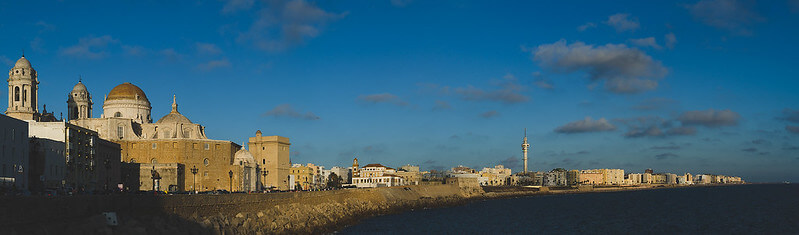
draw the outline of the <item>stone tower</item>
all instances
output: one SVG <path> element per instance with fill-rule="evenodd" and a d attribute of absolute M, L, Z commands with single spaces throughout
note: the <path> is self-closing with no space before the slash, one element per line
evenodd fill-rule
<path fill-rule="evenodd" d="M 280 136 L 263 136 L 260 130 L 258 130 L 255 137 L 250 137 L 248 144 L 251 153 L 257 165 L 258 163 L 262 170 L 268 172 L 262 184 L 268 188 L 274 187 L 280 190 L 289 190 L 288 182 L 290 163 L 290 143 L 289 138 Z"/>
<path fill-rule="evenodd" d="M 91 99 L 91 96 L 87 89 L 85 85 L 79 79 L 79 83 L 75 85 L 73 89 L 70 93 L 67 101 L 68 107 L 68 120 L 85 119 L 92 117 L 92 107 L 93 103 Z"/>
<path fill-rule="evenodd" d="M 6 115 L 15 118 L 23 120 L 36 120 L 38 117 L 38 86 L 37 73 L 33 68 L 30 62 L 23 55 L 9 72 L 8 85 L 8 107 L 6 111 Z"/>
<path fill-rule="evenodd" d="M 524 174 L 528 172 L 528 149 L 530 146 L 530 144 L 528 142 L 526 132 L 526 127 L 524 131 L 524 136 L 522 145 L 521 145 L 523 153 L 524 170 Z"/>
<path fill-rule="evenodd" d="M 358 159 L 356 158 L 354 158 L 352 166 L 352 170 L 353 172 L 357 172 L 359 167 Z"/>

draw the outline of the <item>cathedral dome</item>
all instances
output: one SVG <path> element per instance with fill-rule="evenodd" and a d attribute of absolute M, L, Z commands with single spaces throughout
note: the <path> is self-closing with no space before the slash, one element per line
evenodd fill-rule
<path fill-rule="evenodd" d="M 146 96 L 142 89 L 130 83 L 126 82 L 113 88 L 109 93 L 106 100 L 141 100 L 145 101 L 149 104 L 149 101 Z"/>
<path fill-rule="evenodd" d="M 14 67 L 19 68 L 32 68 L 32 66 L 30 62 L 23 56 L 16 62 L 16 63 Z"/>
<path fill-rule="evenodd" d="M 186 117 L 178 112 L 177 109 L 176 97 L 174 95 L 173 97 L 173 101 L 172 108 L 171 112 L 163 117 L 156 122 L 159 123 L 178 123 L 191 124 L 192 122 Z"/>

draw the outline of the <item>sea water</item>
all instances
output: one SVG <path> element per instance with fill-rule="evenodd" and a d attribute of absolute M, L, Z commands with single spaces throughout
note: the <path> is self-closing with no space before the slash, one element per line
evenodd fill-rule
<path fill-rule="evenodd" d="M 346 234 L 432 234 L 553 234 L 557 233 L 576 234 L 646 234 L 650 233 L 663 234 L 799 234 L 799 184 L 753 184 L 747 185 L 678 188 L 633 191 L 537 196 L 507 199 L 480 201 L 457 207 L 415 210 L 399 214 L 387 215 L 366 219 L 339 232 Z"/>

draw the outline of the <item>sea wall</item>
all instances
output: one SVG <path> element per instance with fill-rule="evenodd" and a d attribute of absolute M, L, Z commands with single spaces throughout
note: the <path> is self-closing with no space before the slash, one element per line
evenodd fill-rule
<path fill-rule="evenodd" d="M 0 234 L 165 234 L 169 233 L 192 234 L 253 234 L 296 233 L 330 233 L 367 217 L 416 209 L 457 205 L 476 200 L 517 197 L 544 194 L 588 193 L 651 189 L 650 186 L 635 187 L 559 188 L 497 187 L 465 187 L 449 184 L 366 189 L 348 189 L 325 191 L 257 194 L 191 195 L 112 195 L 96 196 L 0 198 Z M 109 226 L 102 212 L 116 212 L 118 225 Z"/>
<path fill-rule="evenodd" d="M 367 189 L 349 189 L 326 191 L 258 194 L 194 195 L 124 195 L 82 196 L 47 198 L 40 197 L 0 198 L 0 222 L 0 234 L 56 234 L 66 231 L 70 233 L 114 234 L 157 233 L 231 234 L 276 233 L 313 233 L 330 232 L 369 216 L 402 211 L 413 208 L 446 206 L 465 202 L 468 198 L 483 193 L 480 188 L 463 188 L 451 185 L 430 185 Z M 107 226 L 102 212 L 117 212 L 118 226 Z"/>

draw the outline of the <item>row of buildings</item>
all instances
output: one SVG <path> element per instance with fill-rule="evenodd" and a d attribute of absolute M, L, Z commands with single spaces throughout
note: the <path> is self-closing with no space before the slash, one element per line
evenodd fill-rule
<path fill-rule="evenodd" d="M 176 97 L 173 96 L 171 111 L 154 122 L 151 113 L 151 103 L 144 91 L 135 85 L 125 82 L 113 88 L 103 99 L 102 113 L 98 119 L 93 116 L 93 97 L 81 80 L 67 94 L 67 119 L 57 118 L 52 112 L 48 113 L 45 104 L 39 112 L 38 92 L 38 74 L 24 54 L 9 71 L 8 86 L 8 106 L 4 114 L 0 116 L 0 186 L 4 190 L 41 192 L 48 190 L 96 191 L 111 190 L 203 191 L 216 190 L 251 191 L 267 188 L 281 190 L 289 190 L 289 149 L 291 144 L 288 138 L 280 136 L 264 136 L 259 130 L 247 143 L 248 149 L 231 141 L 209 139 L 206 135 L 204 126 L 194 122 L 179 112 Z"/>
<path fill-rule="evenodd" d="M 371 188 L 378 187 L 387 187 L 407 185 L 418 185 L 422 180 L 422 175 L 428 172 L 421 172 L 419 166 L 409 165 L 402 166 L 396 169 L 375 163 L 360 167 L 357 157 L 353 161 L 352 167 L 340 167 L 336 166 L 329 169 L 310 163 L 305 165 L 299 164 L 293 164 L 289 171 L 291 182 L 289 188 L 295 190 L 315 190 L 332 187 L 331 181 L 339 181 L 333 184 L 339 187 Z M 332 177 L 339 177 L 337 180 Z"/>

